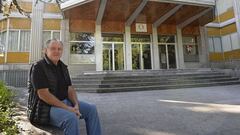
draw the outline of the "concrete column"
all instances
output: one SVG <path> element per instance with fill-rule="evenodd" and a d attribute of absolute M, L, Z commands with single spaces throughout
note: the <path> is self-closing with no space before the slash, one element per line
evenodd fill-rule
<path fill-rule="evenodd" d="M 63 43 L 63 50 L 64 50 L 62 58 L 61 58 L 64 63 L 68 65 L 70 64 L 69 61 L 70 53 L 70 49 L 69 36 L 70 38 L 69 33 L 70 35 L 69 30 L 69 19 L 64 19 L 62 20 L 61 21 L 61 26 L 60 39 Z"/>
<path fill-rule="evenodd" d="M 240 40 L 240 1 L 238 0 L 233 0 L 234 11 L 235 15 L 237 28 L 239 38 Z"/>
<path fill-rule="evenodd" d="M 9 31 L 10 21 L 8 17 L 7 19 L 7 30 L 6 37 L 5 41 L 6 39 L 5 44 L 6 42 L 5 48 L 5 52 L 4 57 L 5 55 L 4 63 L 7 63 L 7 59 L 8 55 L 7 56 L 8 52 L 8 43 L 9 35 Z"/>
<path fill-rule="evenodd" d="M 43 23 L 43 19 L 44 3 L 39 1 L 35 6 L 36 0 L 33 0 L 32 4 L 32 8 L 31 31 L 30 49 L 30 63 L 32 63 L 40 59 L 41 58 L 42 48 L 42 37 Z"/>
<path fill-rule="evenodd" d="M 177 67 L 178 69 L 182 69 L 185 68 L 184 59 L 183 48 L 182 33 L 182 29 L 178 27 L 177 28 L 177 45 L 176 50 L 177 48 L 177 52 L 178 58 L 177 56 L 178 61 L 177 59 L 178 63 L 177 61 Z"/>
<path fill-rule="evenodd" d="M 157 27 L 154 27 L 153 25 L 152 30 L 153 44 L 153 52 L 152 50 L 153 54 L 153 59 L 152 57 L 153 61 L 153 68 L 152 69 L 156 70 L 160 69 L 159 56 L 158 42 L 158 38 Z"/>
<path fill-rule="evenodd" d="M 125 26 L 125 57 L 126 55 L 125 59 L 126 57 L 125 62 L 125 70 L 132 70 L 132 53 L 131 38 L 131 31 L 130 26 Z"/>
<path fill-rule="evenodd" d="M 208 60 L 209 62 L 208 58 L 209 54 L 208 56 L 208 39 L 206 27 L 202 26 L 199 27 L 200 31 L 200 39 L 199 52 L 199 56 L 200 62 L 202 66 L 203 67 L 207 67 L 208 65 Z"/>
<path fill-rule="evenodd" d="M 96 25 L 95 38 L 95 49 L 96 65 L 96 71 L 103 71 L 103 54 L 102 56 L 103 50 L 102 40 L 101 29 L 101 25 Z"/>

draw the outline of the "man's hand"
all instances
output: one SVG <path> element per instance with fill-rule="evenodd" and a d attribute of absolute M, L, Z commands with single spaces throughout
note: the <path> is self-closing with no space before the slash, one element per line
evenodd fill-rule
<path fill-rule="evenodd" d="M 75 107 L 68 106 L 67 110 L 74 113 L 80 118 L 81 116 L 81 112 L 80 114 L 78 105 L 73 106 Z"/>
<path fill-rule="evenodd" d="M 73 107 L 76 114 L 80 119 L 81 115 L 81 114 L 79 110 L 79 106 L 77 97 L 75 89 L 71 86 L 69 86 L 68 89 L 68 97 L 70 100 L 74 105 L 74 107 Z"/>
<path fill-rule="evenodd" d="M 75 104 L 74 108 L 77 113 L 77 115 L 80 119 L 81 116 L 81 113 L 79 111 L 79 105 L 77 104 Z"/>

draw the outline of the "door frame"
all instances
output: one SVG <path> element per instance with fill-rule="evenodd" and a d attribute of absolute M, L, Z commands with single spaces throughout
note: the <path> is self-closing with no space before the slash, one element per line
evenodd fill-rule
<path fill-rule="evenodd" d="M 152 56 L 153 58 L 152 53 L 152 43 L 150 42 L 131 42 L 131 48 L 132 50 L 132 45 L 135 44 L 136 44 L 140 45 L 140 69 L 138 70 L 145 70 L 143 67 L 144 63 L 143 62 L 143 53 L 142 48 L 143 50 L 142 45 L 144 44 L 148 44 L 150 48 L 151 63 L 151 69 L 147 69 L 149 70 L 153 69 L 153 60 Z M 136 70 L 135 68 L 134 70 Z"/>
<path fill-rule="evenodd" d="M 175 52 L 175 56 L 176 70 L 177 68 L 177 62 L 178 64 L 177 60 L 178 61 L 177 57 L 177 53 L 176 50 L 177 52 L 176 45 L 178 44 L 174 43 L 158 43 L 158 48 L 159 50 L 159 46 L 165 46 L 166 55 L 167 65 L 167 69 L 169 69 L 169 60 L 168 49 L 168 45 L 174 45 Z M 161 64 L 160 61 L 159 64 Z M 160 55 L 160 52 L 159 53 Z M 161 68 L 161 65 L 160 66 Z"/>
<path fill-rule="evenodd" d="M 112 48 L 111 47 L 112 51 L 112 71 L 115 71 L 115 56 L 114 58 L 115 54 L 114 52 L 115 48 L 115 44 L 122 44 L 123 46 L 122 50 L 123 48 L 123 64 L 125 64 L 125 60 L 124 57 L 125 55 L 124 42 L 118 42 L 112 41 L 114 42 L 108 41 L 103 41 L 102 44 L 104 47 L 104 44 L 111 44 Z M 124 66 L 123 69 L 124 71 Z M 103 54 L 103 51 L 102 52 Z"/>

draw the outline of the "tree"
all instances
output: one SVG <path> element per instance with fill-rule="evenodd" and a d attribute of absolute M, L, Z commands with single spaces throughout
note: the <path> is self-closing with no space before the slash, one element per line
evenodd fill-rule
<path fill-rule="evenodd" d="M 18 12 L 29 17 L 29 15 L 30 13 L 25 11 L 25 10 L 20 7 L 17 1 L 18 0 L 0 0 L 1 1 L 0 4 L 0 8 L 1 6 L 0 12 L 3 13 L 4 16 L 9 16 L 12 10 L 15 8 L 19 11 Z"/>
<path fill-rule="evenodd" d="M 15 8 L 17 9 L 19 13 L 28 17 L 30 17 L 30 12 L 28 12 L 21 8 L 17 0 L 0 0 L 0 13 L 3 13 L 4 16 L 9 16 L 12 10 Z M 55 1 L 53 0 L 36 0 L 35 6 L 39 1 L 41 2 L 48 3 L 49 3 L 53 1 Z M 56 2 L 59 5 L 65 1 L 67 0 L 55 0 Z"/>

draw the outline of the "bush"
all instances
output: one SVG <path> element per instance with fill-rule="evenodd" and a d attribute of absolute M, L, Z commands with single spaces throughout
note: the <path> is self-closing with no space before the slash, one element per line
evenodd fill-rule
<path fill-rule="evenodd" d="M 0 124 L 0 134 L 13 135 L 15 135 L 19 133 L 18 129 L 14 120 L 12 120 L 12 114 L 13 116 L 12 108 L 15 106 L 13 102 L 13 96 L 14 96 L 13 92 L 8 89 L 1 81 L 0 84 L 0 119 L 1 117 Z"/>

